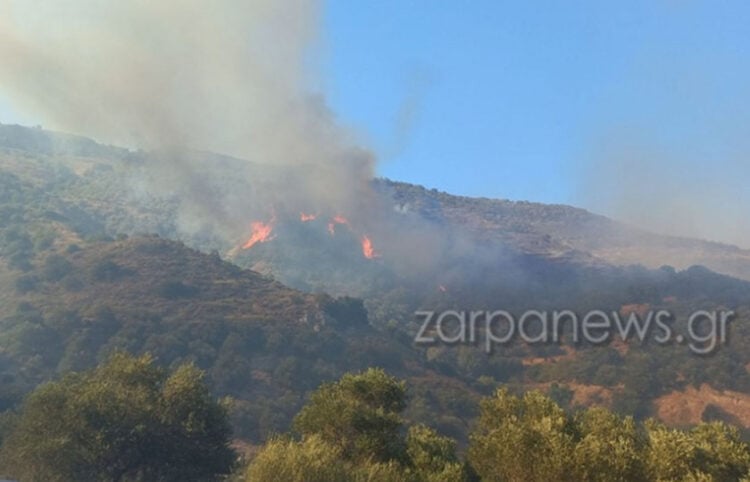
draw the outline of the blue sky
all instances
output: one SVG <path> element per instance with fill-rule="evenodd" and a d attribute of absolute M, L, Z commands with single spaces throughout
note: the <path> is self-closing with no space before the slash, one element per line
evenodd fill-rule
<path fill-rule="evenodd" d="M 611 150 L 635 143 L 638 150 L 659 150 L 665 158 L 645 160 L 660 172 L 688 168 L 700 173 L 712 166 L 727 144 L 739 144 L 747 135 L 750 65 L 750 2 L 704 2 L 685 0 L 654 0 L 619 2 L 579 1 L 516 2 L 494 1 L 450 2 L 387 0 L 362 2 L 330 0 L 325 14 L 327 91 L 334 111 L 374 145 L 382 157 L 380 174 L 461 194 L 594 205 L 601 193 L 587 193 L 592 182 L 589 172 L 600 170 Z M 735 166 L 737 160 L 720 161 Z"/>
<path fill-rule="evenodd" d="M 658 231 L 722 240 L 750 246 L 750 229 L 746 206 L 750 206 L 750 3 L 745 1 L 631 0 L 624 2 L 578 1 L 513 2 L 484 0 L 444 2 L 429 0 L 329 0 L 324 3 L 319 53 L 320 85 L 335 115 L 379 155 L 378 174 L 459 194 L 577 205 Z M 0 92 L 0 121 L 35 124 L 39 121 L 11 110 Z"/>

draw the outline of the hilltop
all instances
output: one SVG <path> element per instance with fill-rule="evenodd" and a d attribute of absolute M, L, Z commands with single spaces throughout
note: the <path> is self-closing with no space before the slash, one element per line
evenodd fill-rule
<path fill-rule="evenodd" d="M 503 384 L 519 391 L 542 386 L 566 406 L 602 404 L 639 417 L 658 413 L 654 400 L 708 383 L 712 390 L 750 393 L 749 356 L 743 348 L 750 339 L 750 282 L 727 275 L 746 277 L 748 252 L 732 246 L 647 233 L 575 207 L 455 196 L 413 185 L 376 178 L 367 185 L 371 201 L 350 220 L 331 212 L 298 213 L 283 206 L 253 205 L 251 192 L 291 175 L 306 176 L 304 165 L 296 173 L 212 153 L 189 152 L 162 165 L 164 154 L 104 146 L 89 139 L 16 126 L 0 126 L 0 352 L 3 408 L 13 407 L 32 387 L 62 372 L 92 367 L 111 351 L 151 352 L 166 366 L 190 359 L 206 370 L 217 394 L 230 397 L 239 436 L 258 441 L 275 431 L 284 430 L 309 391 L 323 381 L 370 366 L 379 366 L 408 379 L 414 391 L 406 415 L 416 421 L 428 421 L 455 437 L 465 436 L 478 397 Z M 683 318 L 693 310 L 726 308 L 737 311 L 729 345 L 711 357 L 697 358 L 683 346 L 628 343 L 527 346 L 519 342 L 488 355 L 476 346 L 413 345 L 413 336 L 419 328 L 416 309 L 501 309 L 515 311 L 553 309 L 622 311 L 668 309 Z M 255 243 L 254 222 L 265 230 Z M 199 176 L 199 190 L 185 185 Z M 179 164 L 185 172 L 163 172 Z"/>

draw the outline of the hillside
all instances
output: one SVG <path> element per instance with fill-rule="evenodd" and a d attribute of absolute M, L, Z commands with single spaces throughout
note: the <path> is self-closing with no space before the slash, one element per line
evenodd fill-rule
<path fill-rule="evenodd" d="M 253 272 L 244 270 L 209 255 L 204 255 L 175 242 L 152 237 L 107 242 L 94 242 L 82 248 L 72 244 L 62 252 L 46 251 L 33 259 L 36 266 L 23 272 L 9 270 L 3 262 L 0 292 L 4 296 L 0 316 L 0 348 L 3 409 L 13 406 L 24 392 L 59 373 L 90 368 L 116 350 L 152 354 L 165 366 L 191 361 L 207 371 L 216 394 L 234 397 L 234 415 L 239 435 L 256 441 L 277 430 L 286 429 L 290 418 L 303 402 L 305 393 L 324 381 L 337 378 L 346 370 L 378 366 L 403 375 L 426 373 L 419 365 L 416 354 L 392 338 L 387 338 L 370 328 L 361 301 L 300 293 Z"/>
<path fill-rule="evenodd" d="M 474 198 L 453 195 L 400 182 L 382 181 L 381 190 L 394 200 L 401 209 L 417 211 L 423 216 L 465 228 L 479 236 L 498 239 L 524 252 L 550 257 L 567 256 L 585 256 L 614 265 L 640 264 L 652 268 L 669 265 L 681 270 L 697 264 L 718 272 L 745 279 L 750 279 L 750 250 L 720 243 L 674 236 L 659 235 L 594 214 L 582 209 L 563 205 L 548 205 L 530 202 Z"/>
<path fill-rule="evenodd" d="M 719 243 L 653 234 L 574 207 L 526 202 L 461 197 L 400 182 L 375 180 L 373 187 L 380 200 L 372 203 L 406 214 L 415 214 L 422 220 L 464 231 L 480 239 L 496 241 L 519 252 L 551 258 L 564 257 L 590 262 L 597 261 L 615 265 L 641 264 L 655 269 L 666 264 L 681 269 L 694 265 L 703 265 L 715 271 L 750 280 L 750 251 Z M 159 163 L 159 153 L 147 153 L 100 145 L 90 139 L 25 127 L 0 124 L 0 154 L 4 171 L 36 186 L 53 187 L 59 201 L 72 203 L 80 215 L 86 214 L 91 229 L 102 229 L 110 234 L 144 232 L 151 232 L 182 239 L 201 249 L 216 249 L 225 252 L 236 246 L 228 234 L 234 235 L 238 244 L 253 217 L 236 221 L 241 226 L 224 226 L 221 233 L 209 233 L 188 225 L 187 219 L 180 219 L 179 205 L 185 188 L 176 184 L 162 190 L 149 183 L 160 173 L 154 166 Z M 206 185 L 216 185 L 216 201 L 238 202 L 228 194 L 252 190 L 254 185 L 269 182 L 269 168 L 237 159 L 206 153 L 182 154 L 185 169 L 199 171 Z"/>
<path fill-rule="evenodd" d="M 653 403 L 658 397 L 707 384 L 713 389 L 750 393 L 746 343 L 750 342 L 750 283 L 721 273 L 743 274 L 748 252 L 730 246 L 648 234 L 574 207 L 460 197 L 388 180 L 374 180 L 365 187 L 366 208 L 355 207 L 346 215 L 313 209 L 300 213 L 291 193 L 282 189 L 286 178 L 310 174 L 304 166 L 295 172 L 208 153 L 165 154 L 102 146 L 88 139 L 15 126 L 0 126 L 0 353 L 3 408 L 14 407 L 25 392 L 60 372 L 91 367 L 114 349 L 154 353 L 164 365 L 191 359 L 207 371 L 217 394 L 233 397 L 233 415 L 239 436 L 256 441 L 284 429 L 311 389 L 346 372 L 377 365 L 408 379 L 413 390 L 407 418 L 429 422 L 455 437 L 463 438 L 476 411 L 475 398 L 503 384 L 519 391 L 542 386 L 566 407 L 602 403 L 622 412 L 645 417 L 660 412 Z M 696 309 L 735 309 L 729 345 L 706 357 L 695 356 L 683 344 L 621 343 L 511 344 L 488 354 L 477 345 L 412 344 L 420 325 L 413 315 L 418 310 L 555 310 L 624 312 L 668 309 L 676 315 L 675 330 L 685 332 L 684 318 Z"/>
<path fill-rule="evenodd" d="M 249 214 L 237 219 L 234 211 L 218 232 L 209 232 L 195 225 L 206 224 L 206 219 L 187 219 L 179 204 L 185 204 L 186 188 L 178 180 L 164 190 L 152 183 L 163 181 L 157 168 L 160 161 L 160 153 L 147 153 L 100 145 L 90 139 L 25 127 L 0 124 L 0 157 L 3 172 L 36 186 L 42 186 L 69 210 L 90 231 L 100 230 L 112 235 L 120 233 L 156 233 L 172 238 L 178 238 L 203 251 L 215 249 L 225 253 L 240 244 L 255 214 L 268 215 L 267 208 L 236 209 Z M 750 279 L 750 250 L 714 242 L 653 234 L 575 207 L 528 202 L 461 197 L 400 182 L 374 180 L 373 188 L 378 198 L 372 204 L 418 218 L 421 225 L 437 225 L 465 233 L 482 241 L 495 242 L 521 253 L 555 259 L 560 258 L 589 263 L 603 263 L 623 266 L 639 264 L 652 268 L 669 265 L 681 270 L 697 264 L 739 278 Z M 215 187 L 213 204 L 241 202 L 233 197 L 238 192 L 251 192 L 255 184 L 269 183 L 274 169 L 240 160 L 208 153 L 182 153 L 183 167 L 202 176 L 204 185 Z M 190 212 L 192 216 L 200 218 L 200 213 Z"/>

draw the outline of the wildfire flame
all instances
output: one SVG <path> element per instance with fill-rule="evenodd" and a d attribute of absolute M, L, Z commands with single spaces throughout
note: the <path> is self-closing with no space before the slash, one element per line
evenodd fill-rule
<path fill-rule="evenodd" d="M 370 259 L 375 258 L 379 256 L 375 251 L 371 240 L 364 234 L 361 239 L 362 251 L 365 258 Z"/>
<path fill-rule="evenodd" d="M 256 221 L 251 223 L 251 235 L 243 245 L 235 250 L 241 249 L 246 250 L 250 249 L 258 244 L 270 241 L 274 238 L 273 233 L 276 219 L 274 215 L 268 222 Z M 367 259 L 379 258 L 380 254 L 375 251 L 372 241 L 367 235 L 361 235 L 360 239 L 363 256 Z M 352 228 L 347 218 L 341 215 L 337 215 L 330 218 L 328 225 L 328 230 L 331 235 L 335 235 L 335 230 L 337 225 L 343 225 L 353 232 Z M 304 212 L 300 212 L 300 222 L 307 222 L 312 221 L 318 218 L 318 214 L 309 214 Z"/>
<path fill-rule="evenodd" d="M 264 223 L 259 221 L 251 223 L 251 236 L 242 247 L 242 249 L 250 249 L 256 244 L 265 242 L 270 240 L 273 229 L 273 219 L 270 223 Z"/>
<path fill-rule="evenodd" d="M 335 226 L 338 224 L 345 225 L 349 226 L 349 222 L 348 219 L 343 216 L 339 215 L 335 215 L 328 224 L 328 229 L 329 233 L 333 236 L 335 233 Z"/>

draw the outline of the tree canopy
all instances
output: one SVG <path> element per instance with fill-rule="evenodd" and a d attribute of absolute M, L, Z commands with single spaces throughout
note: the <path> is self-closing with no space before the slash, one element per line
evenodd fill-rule
<path fill-rule="evenodd" d="M 190 364 L 183 365 L 170 373 L 156 366 L 149 356 L 134 357 L 120 352 L 92 371 L 67 375 L 59 381 L 46 383 L 30 394 L 23 404 L 14 427 L 3 444 L 0 463 L 7 475 L 26 481 L 54 482 L 91 480 L 112 481 L 201 481 L 214 480 L 230 472 L 236 456 L 229 446 L 231 432 L 225 411 L 212 397 L 203 380 L 203 373 Z"/>
<path fill-rule="evenodd" d="M 68 374 L 58 381 L 46 383 L 32 392 L 14 417 L 3 416 L 0 423 L 4 437 L 0 454 L 0 472 L 25 482 L 114 481 L 187 481 L 242 480 L 249 482 L 348 482 L 371 481 L 400 482 L 521 481 L 525 482 L 563 480 L 594 482 L 627 481 L 750 481 L 750 450 L 737 429 L 718 421 L 703 423 L 685 431 L 651 420 L 641 423 L 598 406 L 573 412 L 564 410 L 551 397 L 535 390 L 518 396 L 504 387 L 482 401 L 479 419 L 475 420 L 464 460 L 457 454 L 456 441 L 423 424 L 408 424 L 403 415 L 408 399 L 406 383 L 377 368 L 343 376 L 340 380 L 319 386 L 296 417 L 292 433 L 274 437 L 256 450 L 246 466 L 236 465 L 225 408 L 213 399 L 203 380 L 203 373 L 188 363 L 170 372 L 158 367 L 149 356 L 134 357 L 120 352 L 92 371 Z"/>
<path fill-rule="evenodd" d="M 302 481 L 347 481 L 449 482 L 474 480 L 506 482 L 543 482 L 561 480 L 594 482 L 683 481 L 750 481 L 750 451 L 737 430 L 721 422 L 702 423 L 689 430 L 674 429 L 652 420 L 640 424 L 632 417 L 622 417 L 602 407 L 594 407 L 574 412 L 564 410 L 550 397 L 536 390 L 517 396 L 504 387 L 482 401 L 480 416 L 474 425 L 464 463 L 456 454 L 455 442 L 424 425 L 411 425 L 404 434 L 404 422 L 401 417 L 407 394 L 404 383 L 380 370 L 371 369 L 358 374 L 348 374 L 337 382 L 324 385 L 315 392 L 297 417 L 295 425 L 300 438 L 296 439 L 289 435 L 267 442 L 246 470 L 246 481 L 261 482 L 277 480 Z"/>
<path fill-rule="evenodd" d="M 471 438 L 468 456 L 470 464 L 483 481 L 511 481 L 525 482 L 557 480 L 602 481 L 739 481 L 750 475 L 750 452 L 747 445 L 741 441 L 737 430 L 721 422 L 703 423 L 688 431 L 670 428 L 652 420 L 640 425 L 631 417 L 621 417 L 601 407 L 590 408 L 574 414 L 567 413 L 541 392 L 530 392 L 518 397 L 501 388 L 491 397 L 482 402 L 482 413 Z"/>
<path fill-rule="evenodd" d="M 406 407 L 406 384 L 378 369 L 370 369 L 361 373 L 344 375 L 338 382 L 325 384 L 312 394 L 309 402 L 296 417 L 294 425 L 301 439 L 279 438 L 268 442 L 248 467 L 245 480 L 256 482 L 283 480 L 291 482 L 358 481 L 425 481 L 440 482 L 459 481 L 464 479 L 464 468 L 455 453 L 455 442 L 422 425 L 411 426 L 405 435 L 401 413 Z"/>

